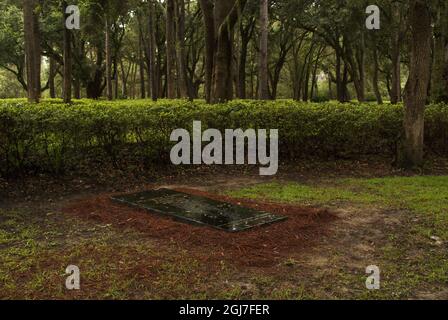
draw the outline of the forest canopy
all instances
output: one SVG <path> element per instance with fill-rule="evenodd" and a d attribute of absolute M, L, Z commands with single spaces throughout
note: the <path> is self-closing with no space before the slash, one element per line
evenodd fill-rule
<path fill-rule="evenodd" d="M 32 9 L 36 19 L 33 37 L 37 39 L 42 60 L 39 94 L 48 97 L 62 97 L 64 72 L 64 52 L 69 48 L 70 79 L 74 97 L 101 98 L 206 98 L 210 101 L 215 90 L 218 95 L 217 100 L 228 100 L 234 98 L 289 98 L 306 101 L 338 100 L 342 102 L 353 100 L 399 103 L 402 99 L 402 91 L 409 72 L 411 31 L 410 24 L 410 1 L 377 0 L 375 4 L 380 8 L 380 30 L 366 29 L 366 8 L 372 3 L 358 0 L 241 1 L 181 0 L 130 0 L 118 1 L 96 0 L 68 1 L 52 0 L 42 1 L 25 1 Z M 0 76 L 3 80 L 0 87 L 0 97 L 23 97 L 28 89 L 25 71 L 25 33 L 23 1 L 7 0 L 0 3 Z M 433 27 L 432 44 L 432 77 L 430 95 L 432 101 L 447 101 L 448 82 L 447 78 L 448 6 L 444 0 L 433 0 L 430 7 Z M 69 5 L 76 5 L 80 11 L 80 30 L 67 30 L 64 26 L 67 15 L 64 9 Z"/>

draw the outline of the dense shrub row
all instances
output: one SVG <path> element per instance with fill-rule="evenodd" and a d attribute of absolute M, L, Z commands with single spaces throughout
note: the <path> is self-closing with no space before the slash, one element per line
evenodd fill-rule
<path fill-rule="evenodd" d="M 84 166 L 110 164 L 119 166 L 131 163 L 149 165 L 168 162 L 172 144 L 169 140 L 171 131 L 177 128 L 191 129 L 193 120 L 202 120 L 204 130 L 208 127 L 222 130 L 229 128 L 279 129 L 281 161 L 293 160 L 300 157 L 313 156 L 325 158 L 340 157 L 355 158 L 362 155 L 377 154 L 390 156 L 395 153 L 402 126 L 402 108 L 398 106 L 368 104 L 364 105 L 328 103 L 316 104 L 306 104 L 289 101 L 264 102 L 250 101 L 235 101 L 227 104 L 211 106 L 199 101 L 161 101 L 156 104 L 146 101 L 128 101 L 110 102 L 81 100 L 70 106 L 65 105 L 56 100 L 44 102 L 38 105 L 30 105 L 20 100 L 0 100 L 0 174 L 7 175 L 28 172 L 49 172 L 60 173 L 65 170 L 78 170 Z M 427 108 L 427 129 L 426 144 L 431 150 L 448 155 L 448 106 L 434 105 Z"/>

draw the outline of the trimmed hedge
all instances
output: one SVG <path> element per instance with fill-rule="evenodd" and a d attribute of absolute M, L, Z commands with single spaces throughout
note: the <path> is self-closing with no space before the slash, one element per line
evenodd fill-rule
<path fill-rule="evenodd" d="M 155 104 L 146 100 L 110 102 L 81 100 L 70 106 L 65 105 L 58 100 L 49 100 L 37 105 L 30 105 L 22 100 L 0 100 L 0 174 L 4 176 L 28 172 L 47 172 L 60 173 L 66 170 L 81 170 L 86 166 L 100 166 L 112 164 L 119 167 L 131 163 L 138 165 L 150 165 L 168 162 L 170 150 L 173 144 L 169 140 L 171 131 L 177 128 L 191 129 L 193 120 L 201 120 L 204 128 L 215 128 L 221 130 L 228 128 L 280 129 L 280 162 L 309 156 L 325 158 L 341 157 L 352 158 L 373 154 L 391 156 L 395 153 L 402 128 L 403 111 L 401 106 L 367 104 L 363 105 L 331 103 L 309 104 L 283 100 L 272 102 L 246 101 L 235 101 L 225 104 L 210 106 L 201 101 L 190 102 L 177 100 L 163 100 Z M 426 146 L 439 154 L 448 155 L 448 107 L 444 105 L 430 105 L 426 112 Z"/>

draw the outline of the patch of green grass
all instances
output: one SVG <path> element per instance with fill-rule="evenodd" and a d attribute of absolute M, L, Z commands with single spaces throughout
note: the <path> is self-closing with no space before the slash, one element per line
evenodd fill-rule
<path fill-rule="evenodd" d="M 334 181 L 328 181 L 314 185 L 289 182 L 285 183 L 273 183 L 263 184 L 228 192 L 229 196 L 288 203 L 294 203 L 317 206 L 337 206 L 342 205 L 359 206 L 361 210 L 364 206 L 386 209 L 409 211 L 408 219 L 399 234 L 391 234 L 387 239 L 387 244 L 381 249 L 382 261 L 382 289 L 378 291 L 367 291 L 361 286 L 365 280 L 365 274 L 348 274 L 344 272 L 337 273 L 338 282 L 343 283 L 345 288 L 352 288 L 349 297 L 363 299 L 406 298 L 412 296 L 415 291 L 427 289 L 433 291 L 448 284 L 448 255 L 443 247 L 431 246 L 429 237 L 433 235 L 440 237 L 444 242 L 448 241 L 448 176 L 417 176 L 413 177 L 392 177 L 369 179 L 342 179 Z M 346 297 L 345 293 L 336 293 L 336 296 Z"/>
<path fill-rule="evenodd" d="M 375 198 L 377 202 L 392 208 L 410 210 L 424 216 L 425 220 L 424 225 L 419 226 L 419 230 L 426 236 L 435 235 L 448 240 L 448 176 L 419 176 L 415 177 L 395 177 L 376 179 L 351 179 L 342 182 L 349 186 L 357 188 L 364 194 L 370 194 Z"/>
<path fill-rule="evenodd" d="M 295 183 L 270 183 L 266 184 L 261 184 L 248 188 L 231 191 L 228 194 L 234 197 L 241 198 L 260 199 L 265 199 L 273 201 L 302 203 L 310 205 L 320 205 L 338 202 L 350 201 L 373 202 L 374 200 L 370 195 L 357 193 L 351 190 L 330 186 L 323 187 L 306 185 Z"/>
<path fill-rule="evenodd" d="M 433 234 L 448 239 L 448 176 L 418 176 L 416 177 L 393 177 L 369 179 L 346 179 L 338 180 L 330 184 L 314 185 L 308 185 L 296 183 L 271 183 L 258 185 L 228 192 L 231 196 L 240 198 L 261 199 L 273 201 L 299 203 L 309 205 L 329 205 L 341 203 L 352 203 L 366 205 L 375 205 L 395 209 L 409 210 L 427 217 L 426 224 L 419 229 L 427 235 Z"/>

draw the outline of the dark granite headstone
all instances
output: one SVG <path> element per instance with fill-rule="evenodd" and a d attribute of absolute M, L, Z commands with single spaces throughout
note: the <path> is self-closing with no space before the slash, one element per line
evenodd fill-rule
<path fill-rule="evenodd" d="M 203 197 L 175 191 L 168 189 L 160 189 L 158 190 L 152 190 L 139 193 L 112 197 L 113 200 L 132 206 L 145 209 L 151 212 L 171 217 L 180 221 L 209 226 L 222 230 L 230 232 L 234 232 L 246 230 L 255 227 L 284 220 L 287 218 L 261 211 Z"/>

